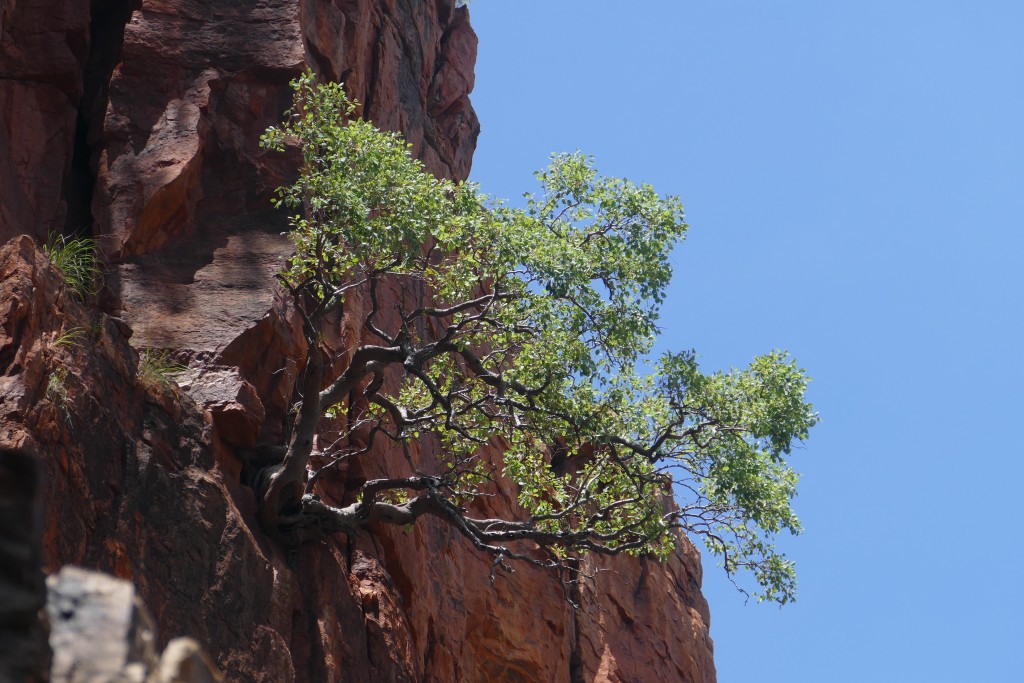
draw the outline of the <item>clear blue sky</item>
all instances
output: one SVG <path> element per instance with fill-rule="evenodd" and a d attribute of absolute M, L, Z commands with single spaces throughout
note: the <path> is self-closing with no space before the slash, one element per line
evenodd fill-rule
<path fill-rule="evenodd" d="M 549 152 L 580 149 L 596 156 L 601 172 L 652 183 L 662 192 L 683 196 L 692 230 L 675 257 L 676 277 L 663 318 L 665 346 L 697 349 L 706 368 L 742 366 L 754 355 L 776 348 L 790 349 L 813 378 L 811 397 L 824 419 L 794 462 L 803 475 L 797 506 L 806 534 L 784 544 L 800 571 L 800 599 L 784 609 L 744 603 L 709 559 L 705 561 L 705 593 L 710 602 L 719 680 L 723 683 L 999 682 L 1024 680 L 1019 655 L 1024 626 L 1023 448 L 1020 433 L 1024 424 L 1024 1 L 636 0 L 475 0 L 470 12 L 481 41 L 474 102 L 484 125 L 472 175 L 491 194 L 512 198 L 533 187 L 531 172 L 545 164 Z"/>

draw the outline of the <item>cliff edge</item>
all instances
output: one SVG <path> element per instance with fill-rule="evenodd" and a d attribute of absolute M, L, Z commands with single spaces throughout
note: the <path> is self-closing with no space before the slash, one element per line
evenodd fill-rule
<path fill-rule="evenodd" d="M 424 519 L 412 528 L 384 528 L 286 552 L 265 536 L 257 523 L 251 477 L 279 433 L 306 351 L 287 302 L 275 291 L 273 277 L 289 252 L 286 216 L 269 208 L 271 191 L 294 174 L 294 160 L 258 149 L 259 136 L 289 106 L 289 81 L 308 67 L 342 82 L 377 126 L 402 132 L 431 173 L 459 179 L 467 178 L 480 125 L 469 101 L 477 45 L 467 9 L 450 0 L 40 0 L 0 0 L 0 446 L 33 454 L 43 471 L 43 565 L 50 574 L 69 564 L 98 569 L 132 581 L 153 616 L 161 640 L 183 635 L 196 639 L 230 681 L 570 681 L 715 681 L 698 551 L 685 541 L 668 563 L 625 557 L 592 559 L 571 607 L 557 578 L 529 565 L 491 579 L 491 562 L 443 524 Z M 67 289 L 39 246 L 49 234 L 94 235 L 108 264 L 107 288 L 98 305 L 85 306 Z M 383 451 L 333 472 L 326 484 L 339 501 L 355 482 L 408 468 L 403 453 Z M 155 349 L 189 368 L 176 383 L 139 376 L 142 349 Z M 515 495 L 499 484 L 492 505 L 515 506 Z M 351 331 L 339 320 L 339 339 Z"/>

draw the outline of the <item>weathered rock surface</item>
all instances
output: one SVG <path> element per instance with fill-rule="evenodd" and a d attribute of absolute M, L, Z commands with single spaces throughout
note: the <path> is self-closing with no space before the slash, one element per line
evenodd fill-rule
<path fill-rule="evenodd" d="M 555 577 L 529 566 L 491 581 L 491 562 L 436 520 L 423 520 L 412 529 L 382 528 L 285 553 L 256 524 L 251 472 L 268 459 L 306 353 L 287 304 L 274 292 L 273 277 L 289 250 L 286 216 L 268 209 L 269 192 L 293 173 L 294 159 L 258 150 L 259 135 L 288 105 L 287 81 L 308 65 L 344 82 L 376 124 L 403 132 L 432 172 L 466 178 L 479 126 L 469 102 L 476 43 L 466 12 L 449 0 L 100 0 L 89 3 L 0 1 L 0 237 L 91 224 L 112 264 L 107 312 L 92 310 L 68 295 L 32 239 L 17 238 L 0 247 L 0 446 L 23 447 L 41 454 L 47 498 L 43 554 L 49 572 L 71 563 L 101 569 L 132 581 L 157 622 L 159 638 L 182 634 L 196 639 L 230 681 L 714 681 L 712 653 L 696 551 L 686 544 L 668 565 L 628 559 L 594 561 L 609 570 L 581 583 L 575 612 Z M 403 453 L 383 451 L 323 478 L 323 495 L 339 501 L 367 477 L 408 471 Z M 138 356 L 129 342 L 169 350 L 191 367 L 183 390 L 172 385 L 141 386 L 136 375 Z M 506 511 L 516 505 L 509 486 L 501 486 L 487 504 Z M 357 341 L 343 319 L 335 331 L 345 348 Z M 80 327 L 80 343 L 59 344 L 58 337 Z M 426 444 L 413 457 L 426 464 L 435 456 Z M 348 315 L 359 315 L 355 296 Z"/>
<path fill-rule="evenodd" d="M 698 554 L 692 546 L 684 544 L 683 549 L 663 564 L 644 558 L 592 558 L 590 562 L 593 579 L 582 584 L 580 591 L 579 635 L 577 649 L 582 680 L 621 683 L 637 681 L 695 681 L 714 680 L 713 646 L 708 633 L 710 616 L 706 602 L 700 594 L 701 568 Z"/>
<path fill-rule="evenodd" d="M 67 217 L 67 200 L 64 189 L 72 163 L 77 112 L 83 91 L 83 76 L 88 55 L 90 19 L 88 3 L 47 0 L 31 2 L 0 0 L 0 242 L 22 232 L 28 232 L 42 239 L 51 231 L 63 231 Z"/>
<path fill-rule="evenodd" d="M 222 683 L 223 678 L 217 670 L 215 666 L 197 642 L 189 638 L 177 638 L 170 641 L 163 653 L 154 674 L 153 683 Z"/>
<path fill-rule="evenodd" d="M 224 680 L 195 640 L 184 638 L 173 639 L 161 656 L 157 651 L 155 625 L 145 606 L 138 598 L 132 583 L 96 572 L 68 566 L 48 578 L 47 612 L 51 626 L 50 644 L 54 653 L 50 675 L 51 683 L 217 683 Z"/>
<path fill-rule="evenodd" d="M 48 578 L 48 601 L 47 610 L 51 626 L 50 642 L 54 653 L 50 680 L 71 683 L 144 683 L 157 664 L 154 625 L 143 605 L 135 599 L 135 592 L 131 582 L 115 579 L 99 573 L 68 566 Z"/>
<path fill-rule="evenodd" d="M 52 572 L 67 564 L 87 566 L 133 580 L 164 634 L 195 636 L 234 680 L 294 681 L 288 638 L 291 632 L 291 604 L 298 596 L 291 570 L 253 535 L 252 494 L 234 477 L 224 477 L 216 464 L 226 448 L 219 443 L 211 416 L 170 384 L 147 389 L 136 380 L 137 354 L 128 343 L 128 326 L 103 314 L 87 310 L 64 291 L 59 278 L 30 238 L 21 236 L 0 249 L 0 447 L 18 447 L 43 454 L 45 515 L 43 538 L 44 566 Z M 77 327 L 81 334 L 74 344 L 55 344 L 58 336 Z"/>

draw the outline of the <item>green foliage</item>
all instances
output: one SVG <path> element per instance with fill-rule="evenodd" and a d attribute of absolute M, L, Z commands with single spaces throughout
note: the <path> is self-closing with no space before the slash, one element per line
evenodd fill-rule
<path fill-rule="evenodd" d="M 73 415 L 71 398 L 68 388 L 70 374 L 66 365 L 62 364 L 58 361 L 50 372 L 47 381 L 45 392 L 46 399 L 69 427 L 73 426 Z M 86 331 L 83 327 L 76 326 L 68 329 L 58 335 L 54 332 L 54 336 L 44 353 L 44 357 L 49 358 L 56 356 L 61 349 L 73 350 L 78 348 L 81 344 Z"/>
<path fill-rule="evenodd" d="M 73 348 L 78 347 L 81 343 L 82 338 L 86 333 L 85 327 L 77 326 L 68 329 L 54 339 L 50 345 L 54 348 Z"/>
<path fill-rule="evenodd" d="M 338 458 L 368 451 L 377 432 L 399 443 L 430 439 L 441 444 L 440 469 L 429 474 L 434 514 L 463 515 L 455 525 L 478 546 L 501 557 L 525 557 L 511 546 L 523 539 L 542 545 L 555 564 L 580 551 L 668 554 L 677 543 L 679 530 L 702 538 L 731 576 L 749 570 L 759 587 L 758 598 L 785 603 L 796 595 L 793 565 L 772 546 L 775 534 L 801 530 L 790 504 L 798 479 L 786 458 L 805 437 L 818 418 L 804 398 L 807 376 L 784 352 L 756 357 L 746 370 L 703 374 L 692 351 L 649 358 L 671 271 L 669 255 L 688 229 L 679 199 L 659 196 L 650 186 L 598 175 L 590 158 L 580 154 L 555 155 L 550 166 L 537 174 L 541 191 L 527 196 L 524 208 L 512 208 L 482 196 L 475 185 L 433 178 L 410 156 L 408 143 L 351 117 L 355 109 L 339 84 L 316 84 L 310 73 L 295 82 L 295 105 L 279 128 L 268 129 L 260 144 L 278 150 L 297 143 L 305 161 L 296 184 L 279 189 L 276 204 L 291 209 L 296 252 L 280 277 L 304 314 L 310 343 L 319 344 L 312 331 L 356 290 L 361 291 L 365 341 L 347 372 L 320 396 L 330 413 L 363 376 L 375 378 L 363 391 L 369 406 L 352 423 L 371 435 L 370 446 L 341 452 Z M 464 505 L 484 492 L 494 472 L 482 447 L 497 444 L 504 448 L 502 472 L 517 483 L 526 518 L 483 523 L 465 516 Z M 380 380 L 390 367 L 401 386 L 397 395 L 385 396 Z M 387 286 L 401 295 L 385 304 L 379 293 Z M 398 322 L 384 323 L 384 307 L 398 312 Z M 394 481 L 393 488 L 410 487 L 405 479 Z M 361 351 L 374 361 L 359 365 Z"/>
<path fill-rule="evenodd" d="M 457 190 L 450 182 L 438 181 L 423 173 L 418 163 L 409 158 L 406 145 L 398 135 L 382 133 L 367 122 L 349 119 L 355 109 L 338 83 L 316 86 L 309 76 L 296 82 L 296 94 L 302 111 L 292 111 L 284 127 L 267 129 L 260 145 L 281 151 L 289 137 L 301 140 L 305 169 L 295 185 L 279 188 L 275 205 L 302 211 L 292 218 L 296 252 L 284 274 L 287 283 L 294 286 L 308 285 L 319 300 L 324 301 L 353 287 L 351 275 L 382 269 L 408 269 L 431 232 L 432 226 L 453 216 L 452 202 L 446 194 Z"/>
<path fill-rule="evenodd" d="M 45 393 L 46 398 L 57 413 L 61 416 L 68 427 L 72 427 L 73 421 L 70 395 L 68 389 L 68 369 L 62 365 L 57 365 L 50 373 L 47 382 Z"/>
<path fill-rule="evenodd" d="M 168 352 L 155 349 L 141 349 L 139 353 L 139 358 L 137 372 L 137 378 L 140 384 L 151 389 L 157 389 L 169 386 L 173 383 L 175 376 L 187 370 L 187 368 L 173 361 Z"/>
<path fill-rule="evenodd" d="M 67 385 L 66 387 L 67 371 L 64 366 L 58 366 L 50 373 L 47 384 L 45 395 L 50 402 L 56 405 L 62 405 L 66 403 L 68 398 Z"/>
<path fill-rule="evenodd" d="M 102 271 L 95 255 L 95 242 L 87 237 L 72 238 L 58 234 L 51 234 L 43 250 L 53 267 L 62 273 L 65 283 L 81 300 L 96 295 L 102 287 Z"/>

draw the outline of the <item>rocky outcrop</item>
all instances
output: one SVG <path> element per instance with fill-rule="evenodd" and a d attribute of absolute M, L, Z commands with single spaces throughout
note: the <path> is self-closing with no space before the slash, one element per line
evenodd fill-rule
<path fill-rule="evenodd" d="M 265 552 L 250 530 L 256 526 L 239 479 L 223 476 L 216 464 L 223 451 L 214 439 L 211 415 L 169 383 L 140 383 L 137 372 L 139 354 L 129 345 L 130 328 L 120 320 L 84 307 L 64 291 L 59 278 L 31 238 L 21 236 L 0 248 L 0 435 L 0 445 L 42 454 L 44 504 L 43 547 L 44 567 L 52 572 L 67 564 L 87 566 L 133 580 L 160 627 L 160 635 L 192 635 L 212 653 L 231 660 L 224 670 L 236 680 L 287 681 L 295 678 L 286 638 L 291 629 L 289 606 L 296 588 L 283 559 Z M 73 342 L 58 341 L 71 330 Z"/>
<path fill-rule="evenodd" d="M 219 683 L 224 680 L 195 640 L 181 638 L 172 640 L 162 654 L 157 652 L 154 620 L 136 595 L 132 583 L 75 567 L 66 567 L 49 577 L 47 611 L 51 627 L 50 642 L 53 652 L 50 680 L 54 683 Z"/>
<path fill-rule="evenodd" d="M 450 0 L 107 0 L 22 3 L 0 0 L 0 131 L 0 238 L 27 233 L 0 246 L 0 444 L 38 454 L 46 496 L 42 555 L 48 572 L 73 563 L 130 579 L 158 625 L 157 649 L 171 636 L 189 636 L 200 642 L 229 681 L 714 681 L 707 607 L 699 591 L 700 559 L 688 543 L 665 565 L 641 559 L 594 560 L 569 598 L 558 579 L 532 566 L 492 577 L 491 562 L 436 520 L 423 520 L 411 529 L 388 527 L 287 552 L 265 537 L 256 521 L 252 474 L 269 461 L 306 352 L 286 302 L 275 293 L 273 278 L 289 250 L 286 217 L 269 209 L 268 194 L 294 172 L 294 158 L 261 152 L 258 135 L 288 106 L 287 81 L 308 66 L 343 81 L 377 125 L 402 131 L 431 172 L 466 178 L 479 125 L 469 103 L 476 41 L 465 10 Z M 89 225 L 110 262 L 108 291 L 99 306 L 85 306 L 67 292 L 37 246 L 52 229 L 70 231 Z M 404 453 L 382 451 L 323 478 L 324 494 L 340 501 L 365 478 L 409 468 Z M 166 349 L 190 368 L 174 382 L 139 379 L 139 348 Z M 510 486 L 503 484 L 486 504 L 507 510 L 516 504 Z M 351 345 L 351 326 L 339 319 L 334 335 Z M 411 456 L 427 463 L 434 455 L 426 444 Z"/>
<path fill-rule="evenodd" d="M 188 638 L 174 638 L 160 656 L 157 651 L 154 623 L 131 583 L 96 572 L 66 566 L 45 581 L 40 565 L 42 493 L 38 458 L 24 451 L 0 449 L 0 680 L 13 683 L 215 683 L 224 681 L 198 643 Z"/>

